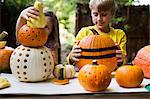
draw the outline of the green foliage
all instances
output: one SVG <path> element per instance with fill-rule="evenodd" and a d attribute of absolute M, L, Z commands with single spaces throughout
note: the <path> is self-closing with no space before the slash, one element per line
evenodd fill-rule
<path fill-rule="evenodd" d="M 5 7 L 6 5 L 8 9 L 12 7 L 16 7 L 17 10 L 18 8 L 18 10 L 23 7 L 25 7 L 31 5 L 32 5 L 35 0 L 4 0 Z"/>
<path fill-rule="evenodd" d="M 122 17 L 116 17 L 118 18 L 113 18 L 112 21 L 112 23 L 115 23 L 124 22 L 126 19 Z"/>
<path fill-rule="evenodd" d="M 63 28 L 67 29 L 69 33 L 74 33 L 75 23 L 75 16 L 76 2 L 78 1 L 74 0 L 42 0 L 44 1 L 44 5 L 50 10 L 51 10 L 56 13 L 57 16 L 60 24 Z"/>
<path fill-rule="evenodd" d="M 130 6 L 134 0 L 115 0 L 119 6 L 120 5 Z"/>

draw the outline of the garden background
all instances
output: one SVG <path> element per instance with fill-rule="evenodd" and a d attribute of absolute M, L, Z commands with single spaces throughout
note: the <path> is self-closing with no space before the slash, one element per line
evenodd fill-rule
<path fill-rule="evenodd" d="M 147 45 L 150 43 L 150 25 L 149 27 L 150 22 L 149 17 L 150 19 L 150 1 L 148 0 L 147 1 L 147 4 L 145 3 L 142 4 L 141 1 L 145 1 L 147 0 L 120 0 L 116 0 L 117 6 L 116 17 L 112 20 L 112 24 L 115 28 L 119 28 L 124 30 L 126 34 L 128 39 L 127 43 L 128 61 L 129 62 L 131 62 L 134 58 L 138 50 Z M 85 26 L 92 25 L 90 13 L 88 6 L 88 4 L 89 0 L 43 0 L 44 4 L 47 9 L 52 10 L 57 16 L 59 21 L 61 46 L 61 57 L 62 63 L 65 62 L 66 57 L 70 51 L 74 43 L 74 39 L 76 35 L 81 28 Z M 14 48 L 18 47 L 16 46 L 15 29 L 16 21 L 21 11 L 27 7 L 33 5 L 33 4 L 35 0 L 1 0 L 0 5 L 0 32 L 5 31 L 6 31 L 10 34 L 4 39 L 8 41 L 7 46 L 9 46 Z"/>

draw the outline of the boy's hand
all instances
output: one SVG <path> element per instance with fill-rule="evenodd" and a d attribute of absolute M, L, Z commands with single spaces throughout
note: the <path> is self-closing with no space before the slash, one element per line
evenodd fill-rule
<path fill-rule="evenodd" d="M 74 45 L 69 55 L 69 59 L 71 63 L 73 63 L 77 61 L 79 61 L 79 57 L 81 56 L 81 50 L 80 45 L 79 47 L 77 43 L 76 45 Z"/>
<path fill-rule="evenodd" d="M 117 62 L 119 63 L 123 62 L 123 55 L 121 50 L 116 50 L 116 52 Z"/>
<path fill-rule="evenodd" d="M 116 52 L 117 62 L 119 66 L 122 65 L 124 59 L 123 54 L 119 46 L 120 45 L 116 43 L 115 45 L 119 48 L 116 50 Z"/>

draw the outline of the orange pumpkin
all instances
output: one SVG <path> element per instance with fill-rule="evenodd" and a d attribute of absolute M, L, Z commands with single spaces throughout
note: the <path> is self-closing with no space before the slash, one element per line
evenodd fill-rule
<path fill-rule="evenodd" d="M 118 84 L 123 87 L 137 87 L 142 83 L 144 76 L 142 69 L 140 67 L 133 65 L 135 66 L 129 65 L 126 65 L 119 67 L 116 71 L 115 77 Z"/>
<path fill-rule="evenodd" d="M 13 48 L 9 47 L 3 47 L 5 48 L 0 48 L 0 72 L 5 71 L 10 69 L 10 57 L 13 51 Z"/>
<path fill-rule="evenodd" d="M 108 35 L 104 34 L 102 35 L 92 35 L 84 37 L 79 43 L 80 48 L 81 46 L 82 53 L 81 51 L 81 56 L 78 62 L 76 63 L 79 69 L 81 69 L 84 65 L 88 64 L 92 64 L 92 60 L 95 59 L 97 60 L 98 64 L 103 64 L 108 67 L 109 70 L 112 71 L 116 68 L 117 64 L 116 52 L 114 51 L 116 51 L 116 47 L 114 42 Z"/>
<path fill-rule="evenodd" d="M 39 47 L 43 46 L 46 42 L 48 38 L 48 34 L 45 29 L 46 28 L 32 28 L 26 25 L 25 25 L 21 27 L 18 33 L 18 40 L 22 45 L 30 47 Z"/>
<path fill-rule="evenodd" d="M 141 67 L 144 73 L 144 77 L 149 78 L 150 78 L 150 45 L 146 46 L 139 50 L 135 58 L 134 59 L 133 64 Z"/>
<path fill-rule="evenodd" d="M 91 65 L 88 64 L 81 68 L 78 75 L 78 79 L 81 86 L 85 88 L 83 89 L 90 91 L 95 91 L 93 92 L 98 91 L 105 90 L 109 85 L 111 81 L 111 73 L 106 66 L 102 65 L 97 65 L 97 62 L 93 62 L 93 64 Z"/>

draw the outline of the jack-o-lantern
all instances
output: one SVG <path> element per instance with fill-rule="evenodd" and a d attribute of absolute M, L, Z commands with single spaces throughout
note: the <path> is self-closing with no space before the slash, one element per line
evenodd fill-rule
<path fill-rule="evenodd" d="M 55 77 L 59 77 L 60 75 L 59 70 L 60 72 L 61 68 L 65 68 L 62 70 L 64 70 L 63 74 L 64 72 L 63 76 L 64 74 L 64 78 L 73 78 L 75 76 L 76 72 L 75 67 L 72 65 L 67 65 L 59 64 L 55 66 L 53 73 Z"/>
<path fill-rule="evenodd" d="M 44 47 L 34 48 L 26 47 L 22 45 L 18 47 L 17 47 L 12 54 L 10 60 L 10 64 L 11 70 L 14 75 L 19 81 L 30 82 L 42 81 L 48 79 L 52 72 L 54 68 L 54 61 L 51 53 L 48 48 L 47 48 L 43 46 Z"/>
<path fill-rule="evenodd" d="M 112 71 L 116 68 L 117 64 L 116 52 L 115 52 L 117 48 L 115 45 L 114 41 L 107 35 L 101 34 L 103 35 L 92 35 L 84 37 L 79 43 L 79 47 L 80 46 L 82 51 L 81 53 L 81 57 L 79 57 L 79 61 L 76 63 L 79 69 L 81 69 L 84 65 L 88 64 L 92 64 L 92 60 L 95 59 L 96 59 L 98 64 L 102 64 L 109 67 L 107 68 L 111 71 Z"/>
<path fill-rule="evenodd" d="M 139 50 L 135 58 L 134 59 L 133 64 L 138 66 L 141 67 L 144 73 L 144 77 L 149 78 L 150 78 L 150 45 L 149 45 L 147 46 L 146 46 Z"/>
<path fill-rule="evenodd" d="M 135 66 L 129 65 L 125 65 L 120 67 L 116 70 L 115 77 L 117 82 L 120 86 L 125 87 L 138 87 L 142 82 L 144 77 L 142 69 L 140 67 L 133 65 Z"/>
<path fill-rule="evenodd" d="M 79 82 L 81 86 L 83 86 L 84 89 L 90 91 L 101 91 L 106 89 L 109 85 L 111 81 L 111 73 L 105 65 L 98 65 L 96 61 L 95 62 L 94 60 L 92 65 L 88 64 L 82 67 L 79 72 L 78 77 Z"/>

